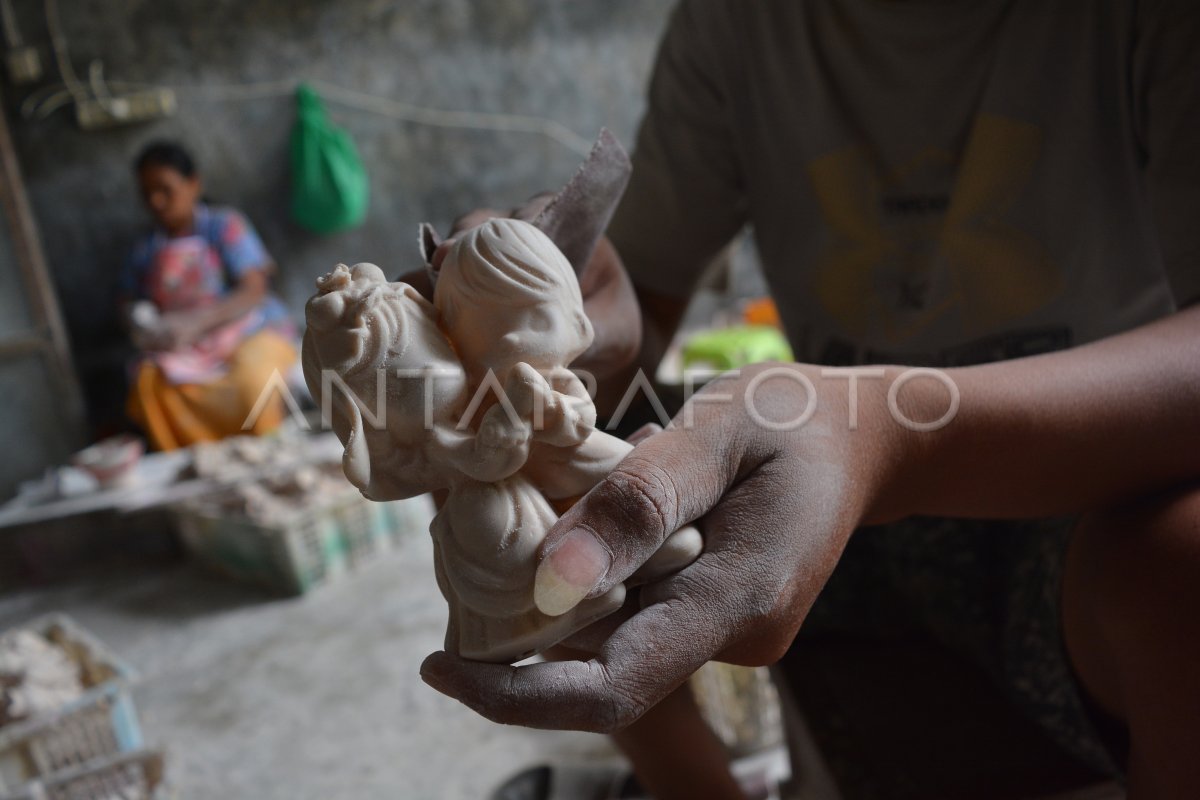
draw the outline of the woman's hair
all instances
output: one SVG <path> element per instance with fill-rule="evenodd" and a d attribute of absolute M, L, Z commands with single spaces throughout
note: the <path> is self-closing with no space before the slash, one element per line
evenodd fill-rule
<path fill-rule="evenodd" d="M 167 140 L 155 140 L 144 147 L 134 162 L 134 173 L 139 173 L 144 169 L 151 166 L 167 167 L 174 170 L 186 178 L 194 178 L 197 172 L 195 161 L 190 153 L 179 143 Z"/>

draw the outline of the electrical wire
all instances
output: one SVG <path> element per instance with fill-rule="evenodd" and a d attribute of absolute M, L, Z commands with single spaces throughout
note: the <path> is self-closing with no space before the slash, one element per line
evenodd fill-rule
<path fill-rule="evenodd" d="M 180 95 L 196 95 L 204 99 L 236 102 L 283 97 L 293 93 L 301 83 L 307 83 L 318 91 L 322 97 L 342 106 L 415 124 L 445 128 L 525 133 L 543 135 L 577 154 L 587 156 L 592 143 L 557 121 L 537 116 L 479 111 L 435 109 L 350 89 L 320 80 L 286 80 L 217 85 L 165 85 L 119 81 L 103 82 L 101 77 L 101 84 L 106 90 L 129 91 L 168 89 Z M 75 93 L 61 85 L 44 87 L 33 93 L 22 103 L 21 112 L 25 118 L 44 119 L 56 110 L 77 100 Z M 103 96 L 98 88 L 95 94 Z"/>
<path fill-rule="evenodd" d="M 435 109 L 358 91 L 317 79 L 308 81 L 288 80 L 216 85 L 168 86 L 130 83 L 113 81 L 108 84 L 115 89 L 169 89 L 181 95 L 198 94 L 210 99 L 241 101 L 285 96 L 293 93 L 302 82 L 315 88 L 323 98 L 342 106 L 416 124 L 446 128 L 526 133 L 544 135 L 576 153 L 585 156 L 590 152 L 591 142 L 555 120 L 530 115 L 464 110 Z"/>
<path fill-rule="evenodd" d="M 57 102 L 58 95 L 65 95 L 70 103 L 71 97 L 69 92 L 63 88 L 63 83 L 56 83 L 42 86 L 30 93 L 21 103 L 20 112 L 23 118 L 30 119 L 43 119 L 63 104 Z M 48 111 L 42 111 L 43 105 L 54 106 Z"/>
<path fill-rule="evenodd" d="M 284 79 L 280 80 L 224 84 L 169 85 L 140 82 L 113 81 L 108 84 L 119 91 L 134 91 L 164 89 L 170 90 L 179 94 L 200 96 L 205 99 L 237 102 L 284 97 L 294 92 L 303 81 L 296 79 Z"/>
<path fill-rule="evenodd" d="M 22 114 L 27 117 L 35 115 L 41 120 L 57 109 L 73 103 L 77 105 L 93 99 L 116 118 L 120 116 L 116 110 L 116 100 L 108 89 L 103 76 L 103 62 L 96 58 L 89 65 L 87 87 L 81 82 L 70 60 L 67 41 L 61 23 L 57 0 L 44 0 L 44 12 L 52 50 L 66 93 L 56 91 L 31 106 L 32 98 L 40 93 L 34 93 L 22 103 Z M 0 0 L 7 4 L 8 0 Z"/>
<path fill-rule="evenodd" d="M 95 97 L 101 100 L 106 100 L 110 101 L 113 99 L 103 75 L 103 62 L 97 58 L 89 64 L 88 77 L 88 83 Z"/>
<path fill-rule="evenodd" d="M 23 41 L 12 5 L 11 0 L 0 0 L 0 21 L 3 25 L 5 42 L 9 50 L 14 50 L 23 46 Z"/>
<path fill-rule="evenodd" d="M 107 112 L 115 118 L 121 118 L 121 114 L 118 105 L 123 101 L 113 96 L 104 78 L 103 71 L 103 63 L 99 58 L 89 64 L 88 81 L 95 99 Z"/>
<path fill-rule="evenodd" d="M 50 39 L 51 48 L 64 85 L 71 95 L 74 102 L 79 103 L 90 99 L 87 90 L 79 80 L 70 61 L 68 55 L 66 38 L 63 34 L 58 9 L 57 0 L 44 0 L 44 8 L 47 27 Z"/>
<path fill-rule="evenodd" d="M 166 89 L 181 95 L 198 95 L 211 100 L 242 101 L 280 97 L 293 93 L 303 81 L 296 79 L 225 84 L 167 86 L 104 80 L 102 61 L 93 61 L 89 68 L 89 87 L 80 81 L 69 59 L 66 38 L 62 30 L 57 0 L 43 0 L 51 46 L 62 80 L 61 84 L 44 87 L 30 94 L 21 105 L 21 113 L 26 118 L 44 119 L 57 110 L 68 105 L 96 100 L 107 108 L 116 100 L 110 90 L 126 91 Z M 592 143 L 556 120 L 531 115 L 465 110 L 435 109 L 339 86 L 322 80 L 306 81 L 325 98 L 346 107 L 410 123 L 443 128 L 525 133 L 545 136 L 579 155 L 588 156 Z M 6 32 L 16 30 L 15 23 L 9 25 L 12 11 L 9 0 L 0 0 L 0 8 Z"/>
<path fill-rule="evenodd" d="M 323 81 L 315 81 L 311 84 L 324 96 L 342 105 L 413 123 L 437 127 L 537 134 L 544 135 L 580 155 L 587 156 L 590 152 L 592 143 L 557 121 L 536 116 L 476 111 L 454 111 L 433 109 L 340 87 Z"/>

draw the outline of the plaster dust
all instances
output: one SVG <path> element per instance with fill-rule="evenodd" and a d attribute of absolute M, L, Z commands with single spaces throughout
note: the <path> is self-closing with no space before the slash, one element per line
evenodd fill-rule
<path fill-rule="evenodd" d="M 72 660 L 65 651 L 34 631 L 25 629 L 15 629 L 0 636 L 0 726 L 57 710 L 85 692 L 79 664 Z"/>

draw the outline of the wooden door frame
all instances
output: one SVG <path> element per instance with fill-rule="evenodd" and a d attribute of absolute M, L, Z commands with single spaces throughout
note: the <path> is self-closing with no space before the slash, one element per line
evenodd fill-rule
<path fill-rule="evenodd" d="M 83 397 L 75 370 L 68 335 L 26 190 L 6 116 L 0 111 L 0 203 L 10 236 L 13 253 L 23 277 L 33 327 L 29 330 L 0 335 L 0 362 L 38 355 L 44 360 L 68 418 L 64 422 L 74 428 L 76 437 L 82 432 L 84 416 Z M 0 109 L 4 108 L 4 98 L 0 94 Z"/>

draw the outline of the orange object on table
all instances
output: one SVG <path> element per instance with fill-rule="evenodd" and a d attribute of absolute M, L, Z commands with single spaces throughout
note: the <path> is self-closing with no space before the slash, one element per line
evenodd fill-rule
<path fill-rule="evenodd" d="M 743 310 L 743 319 L 746 324 L 753 325 L 767 325 L 781 327 L 778 310 L 773 300 L 768 297 L 748 301 Z"/>

